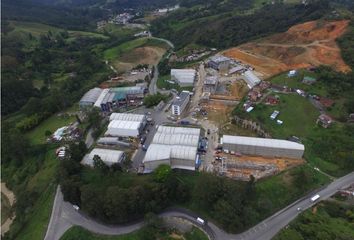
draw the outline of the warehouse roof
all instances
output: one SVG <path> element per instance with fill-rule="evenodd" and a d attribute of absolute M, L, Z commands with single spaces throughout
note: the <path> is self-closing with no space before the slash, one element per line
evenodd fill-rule
<path fill-rule="evenodd" d="M 178 127 L 160 126 L 159 127 L 156 133 L 160 133 L 177 134 L 184 134 L 195 135 L 199 136 L 200 134 L 200 129 L 198 128 L 192 128 Z"/>
<path fill-rule="evenodd" d="M 219 63 L 223 62 L 228 61 L 231 59 L 222 55 L 216 55 L 210 58 L 210 60 L 214 62 Z"/>
<path fill-rule="evenodd" d="M 205 79 L 204 84 L 209 85 L 214 85 L 216 84 L 218 80 L 217 76 L 207 76 Z"/>
<path fill-rule="evenodd" d="M 304 150 L 304 145 L 294 142 L 285 140 L 273 139 L 261 138 L 249 137 L 237 136 L 223 135 L 222 142 L 224 144 L 237 144 L 242 145 L 259 146 L 273 148 L 294 149 L 300 150 Z"/>
<path fill-rule="evenodd" d="M 101 107 L 101 104 L 105 97 L 109 92 L 109 89 L 103 89 L 101 93 L 98 98 L 94 104 L 95 107 Z"/>
<path fill-rule="evenodd" d="M 99 97 L 101 93 L 103 90 L 99 88 L 94 88 L 85 93 L 83 97 L 81 98 L 80 102 L 88 102 L 95 103 Z"/>
<path fill-rule="evenodd" d="M 94 148 L 90 153 L 87 160 L 86 164 L 93 165 L 93 159 L 95 155 L 97 155 L 106 163 L 111 163 L 111 164 L 115 163 L 119 163 L 121 160 L 121 158 L 124 153 L 123 151 L 114 150 L 106 149 Z"/>
<path fill-rule="evenodd" d="M 115 94 L 114 100 L 126 99 L 126 95 L 133 94 L 144 94 L 144 87 L 138 86 L 133 86 L 129 87 L 123 87 L 113 88 L 111 89 Z"/>
<path fill-rule="evenodd" d="M 252 88 L 260 82 L 262 81 L 251 71 L 249 70 L 247 71 L 246 71 L 244 75 L 245 77 L 245 79 L 250 89 L 251 88 Z"/>
<path fill-rule="evenodd" d="M 194 161 L 196 156 L 197 151 L 196 147 L 186 146 L 178 146 L 180 145 L 175 146 L 162 144 L 156 144 L 154 143 L 149 146 L 144 159 L 144 162 L 163 160 L 167 160 L 172 158 L 177 159 L 191 160 Z"/>
<path fill-rule="evenodd" d="M 112 113 L 110 116 L 110 121 L 115 120 L 130 121 L 141 122 L 145 119 L 145 115 L 140 114 L 122 113 Z"/>
<path fill-rule="evenodd" d="M 189 96 L 189 92 L 183 91 L 182 91 L 178 97 L 173 101 L 172 105 L 182 106 L 185 101 L 186 101 Z"/>
<path fill-rule="evenodd" d="M 193 69 L 171 69 L 171 77 L 174 76 L 178 82 L 185 83 L 193 83 L 195 79 L 196 73 L 197 72 Z"/>
<path fill-rule="evenodd" d="M 141 124 L 140 122 L 132 121 L 114 120 L 113 120 L 109 123 L 108 127 L 108 131 L 110 128 L 123 129 L 130 129 L 132 130 L 139 129 Z"/>
<path fill-rule="evenodd" d="M 229 70 L 229 74 L 233 74 L 234 73 L 245 69 L 245 67 L 241 65 L 237 65 L 237 66 L 232 68 Z"/>
<path fill-rule="evenodd" d="M 184 134 L 172 134 L 160 133 L 156 133 L 154 137 L 152 142 L 158 144 L 177 145 L 194 146 L 198 146 L 199 137 L 198 135 Z"/>

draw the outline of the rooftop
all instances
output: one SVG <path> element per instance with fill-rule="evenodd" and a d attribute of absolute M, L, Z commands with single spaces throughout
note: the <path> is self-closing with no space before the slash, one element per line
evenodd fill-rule
<path fill-rule="evenodd" d="M 249 70 L 244 73 L 245 79 L 250 89 L 251 88 L 252 88 L 260 82 L 262 81 L 253 73 L 254 72 Z"/>
<path fill-rule="evenodd" d="M 129 121 L 142 122 L 144 120 L 145 116 L 145 115 L 140 114 L 124 113 L 112 113 L 110 116 L 110 121 L 114 120 Z"/>
<path fill-rule="evenodd" d="M 216 84 L 218 80 L 217 76 L 207 76 L 205 79 L 204 84 L 207 85 L 214 85 Z"/>
<path fill-rule="evenodd" d="M 172 105 L 182 106 L 186 100 L 189 96 L 189 92 L 182 91 L 178 97 L 179 98 L 177 98 L 173 101 Z"/>
<path fill-rule="evenodd" d="M 95 103 L 99 97 L 101 93 L 103 90 L 100 88 L 94 88 L 85 93 L 83 97 L 81 98 L 80 102 L 90 102 Z"/>
<path fill-rule="evenodd" d="M 171 69 L 171 73 L 170 71 L 171 76 L 175 77 L 178 82 L 189 83 L 193 83 L 195 79 L 196 74 L 196 70 L 192 69 Z"/>
<path fill-rule="evenodd" d="M 130 129 L 134 130 L 135 129 L 139 129 L 141 123 L 140 122 L 132 121 L 114 120 L 113 120 L 109 123 L 108 128 L 108 129 L 112 128 L 121 129 Z"/>
<path fill-rule="evenodd" d="M 275 148 L 291 149 L 304 150 L 304 145 L 294 142 L 286 140 L 275 139 L 259 138 L 251 137 L 235 136 L 227 135 L 223 135 L 222 141 L 223 143 L 236 144 L 242 145 L 259 146 L 272 148 L 277 147 Z"/>
<path fill-rule="evenodd" d="M 231 59 L 222 55 L 216 55 L 210 58 L 210 60 L 214 62 L 219 63 L 223 62 L 228 61 Z"/>

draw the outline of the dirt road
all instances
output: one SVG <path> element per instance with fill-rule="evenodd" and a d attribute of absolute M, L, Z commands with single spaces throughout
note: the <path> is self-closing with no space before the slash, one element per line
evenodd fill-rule
<path fill-rule="evenodd" d="M 15 197 L 14 193 L 7 188 L 5 184 L 6 183 L 1 182 L 1 192 L 7 197 L 12 207 L 15 202 Z M 13 217 L 7 219 L 1 226 L 1 235 L 3 235 L 9 230 L 10 226 L 12 223 L 15 216 L 11 216 Z"/>

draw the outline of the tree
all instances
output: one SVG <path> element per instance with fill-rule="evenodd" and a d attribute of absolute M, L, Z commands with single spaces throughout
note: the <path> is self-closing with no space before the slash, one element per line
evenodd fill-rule
<path fill-rule="evenodd" d="M 166 181 L 169 176 L 170 176 L 172 171 L 170 166 L 165 164 L 160 164 L 155 170 L 153 175 L 154 181 L 162 183 Z"/>
<path fill-rule="evenodd" d="M 48 137 L 53 133 L 49 130 L 46 130 L 45 132 L 45 136 Z"/>
<path fill-rule="evenodd" d="M 94 155 L 93 160 L 93 164 L 95 169 L 98 169 L 102 173 L 106 173 L 109 169 L 109 168 L 103 161 L 99 155 Z"/>

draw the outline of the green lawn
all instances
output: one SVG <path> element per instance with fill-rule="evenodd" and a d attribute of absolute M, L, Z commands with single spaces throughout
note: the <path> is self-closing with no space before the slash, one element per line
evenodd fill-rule
<path fill-rule="evenodd" d="M 134 232 L 131 233 L 118 236 L 108 236 L 95 234 L 88 231 L 80 227 L 75 226 L 71 228 L 59 239 L 64 240 L 138 240 L 142 239 L 143 230 L 138 230 Z M 189 240 L 207 240 L 208 238 L 202 231 L 197 228 L 193 227 L 191 231 L 184 234 L 182 239 Z M 177 239 L 171 237 L 168 232 L 166 232 L 159 238 L 155 238 L 157 239 L 161 239 L 170 240 Z"/>
<path fill-rule="evenodd" d="M 293 135 L 300 137 L 304 137 L 308 135 L 313 129 L 317 127 L 316 122 L 317 119 L 320 114 L 318 110 L 311 104 L 309 100 L 303 97 L 296 94 L 277 94 L 280 98 L 280 103 L 275 106 L 269 106 L 261 104 L 258 104 L 253 111 L 248 114 L 252 119 L 257 120 L 261 122 L 266 131 L 270 132 L 274 138 L 287 138 Z M 270 116 L 274 110 L 281 111 L 277 119 L 283 120 L 283 125 L 278 125 L 275 120 L 271 120 Z"/>
<path fill-rule="evenodd" d="M 2 192 L 1 195 L 1 224 L 2 224 L 10 217 L 11 213 L 11 208 L 10 203 L 7 197 Z"/>
<path fill-rule="evenodd" d="M 108 49 L 105 51 L 104 52 L 104 58 L 108 60 L 115 60 L 121 56 L 122 54 L 130 51 L 145 44 L 147 42 L 148 38 L 138 38 L 131 41 L 127 42 L 126 42 L 115 47 Z"/>
<path fill-rule="evenodd" d="M 282 230 L 277 236 L 272 239 L 277 240 L 304 240 L 302 239 L 310 240 L 345 239 L 353 239 L 354 233 L 354 226 L 353 222 L 354 218 L 353 211 L 354 213 L 354 204 L 348 204 L 337 201 L 336 202 L 330 201 L 325 201 L 317 204 L 316 209 L 312 208 L 307 210 L 290 223 L 288 228 Z"/>
<path fill-rule="evenodd" d="M 39 23 L 30 22 L 14 21 L 10 21 L 10 26 L 15 27 L 14 32 L 31 33 L 34 37 L 38 37 L 42 34 L 47 34 L 49 30 L 53 33 L 64 31 L 63 29 L 48 25 Z M 102 34 L 98 33 L 82 31 L 68 31 L 69 35 L 68 41 L 72 40 L 78 37 L 88 37 L 99 38 L 108 39 L 108 37 Z"/>
<path fill-rule="evenodd" d="M 75 121 L 76 120 L 75 116 L 64 116 L 58 117 L 56 114 L 47 119 L 34 129 L 27 133 L 26 134 L 26 135 L 30 140 L 33 144 L 40 144 L 45 142 L 46 140 L 45 132 L 48 130 L 54 133 L 56 129 L 67 125 Z"/>
<path fill-rule="evenodd" d="M 55 195 L 56 188 L 56 184 L 50 184 L 44 192 L 42 192 L 40 198 L 36 202 L 32 210 L 33 212 L 29 216 L 29 220 L 20 232 L 16 239 L 21 239 L 32 240 L 43 239 L 45 235 L 51 214 Z"/>
<path fill-rule="evenodd" d="M 275 84 L 283 86 L 287 86 L 293 88 L 298 88 L 312 94 L 316 94 L 324 97 L 328 95 L 327 89 L 325 87 L 320 81 L 318 81 L 317 77 L 316 73 L 309 71 L 305 69 L 299 69 L 301 70 L 297 70 L 297 75 L 293 77 L 289 77 L 287 76 L 288 72 L 282 73 L 270 79 L 269 81 Z M 312 77 L 317 79 L 317 82 L 311 85 L 306 84 L 302 83 L 304 76 Z"/>

